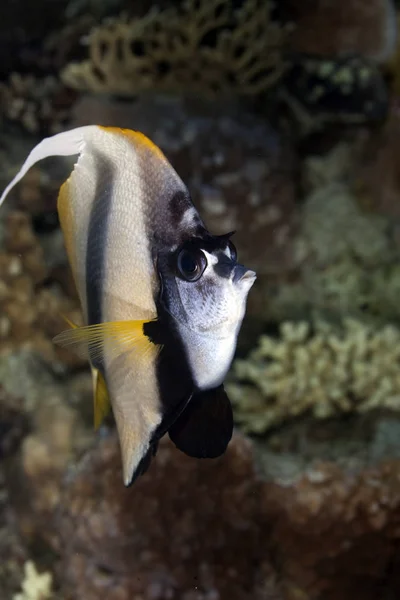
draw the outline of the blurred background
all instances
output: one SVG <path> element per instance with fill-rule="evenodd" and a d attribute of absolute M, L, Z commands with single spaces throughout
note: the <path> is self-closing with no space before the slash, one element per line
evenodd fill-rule
<path fill-rule="evenodd" d="M 122 483 L 118 442 L 112 421 L 93 433 L 91 378 L 86 362 L 53 345 L 51 339 L 65 327 L 60 313 L 79 323 L 80 313 L 56 213 L 57 194 L 73 163 L 64 159 L 45 160 L 30 171 L 2 207 L 0 223 L 0 600 L 392 600 L 400 599 L 400 52 L 397 3 L 392 0 L 158 0 L 11 0 L 0 7 L 0 190 L 13 178 L 31 148 L 44 137 L 69 128 L 93 123 L 139 129 L 160 146 L 190 190 L 194 201 L 212 234 L 234 230 L 240 261 L 257 271 L 235 360 L 225 385 L 234 406 L 236 432 L 226 454 L 218 460 L 197 461 L 183 455 L 165 438 L 149 471 L 127 490 Z"/>

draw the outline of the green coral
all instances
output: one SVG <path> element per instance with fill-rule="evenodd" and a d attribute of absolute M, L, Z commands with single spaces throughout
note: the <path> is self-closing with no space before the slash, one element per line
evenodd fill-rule
<path fill-rule="evenodd" d="M 349 314 L 353 316 L 400 320 L 400 304 L 398 300 L 400 288 L 400 251 L 394 239 L 390 221 L 386 217 L 365 213 L 359 205 L 350 185 L 333 170 L 332 180 L 318 182 L 316 188 L 306 198 L 301 211 L 299 232 L 294 244 L 294 268 L 298 277 L 291 283 L 280 282 L 273 296 L 267 281 L 265 293 L 267 317 L 278 320 L 304 317 L 316 310 L 320 315 L 329 314 L 341 316 Z"/>
<path fill-rule="evenodd" d="M 355 412 L 364 412 L 380 407 L 400 410 L 400 330 L 391 324 L 380 329 L 353 319 L 345 319 L 340 327 L 318 320 L 312 327 L 306 322 L 286 322 L 281 325 L 279 338 L 263 335 L 257 347 L 246 360 L 236 360 L 229 380 L 226 387 L 233 404 L 236 421 L 248 432 L 261 433 L 290 419 L 309 413 L 321 419 L 344 413 Z"/>
<path fill-rule="evenodd" d="M 303 208 L 302 220 L 303 224 L 301 238 L 299 242 L 299 253 L 312 253 L 315 258 L 317 265 L 325 265 L 344 258 L 350 256 L 366 265 L 374 265 L 386 260 L 392 256 L 387 229 L 387 221 L 385 217 L 364 214 L 356 203 L 354 196 L 347 185 L 343 183 L 332 183 L 314 192 L 307 198 Z"/>

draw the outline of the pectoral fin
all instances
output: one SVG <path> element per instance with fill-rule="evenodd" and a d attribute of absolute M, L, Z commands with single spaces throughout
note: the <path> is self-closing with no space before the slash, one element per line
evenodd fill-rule
<path fill-rule="evenodd" d="M 224 453 L 232 436 L 233 428 L 233 417 L 231 404 L 222 384 L 216 388 L 195 394 L 181 414 L 169 430 L 169 436 L 178 449 L 191 457 L 200 458 L 215 458 Z"/>
<path fill-rule="evenodd" d="M 126 352 L 135 351 L 140 354 L 144 354 L 154 348 L 154 344 L 145 334 L 143 330 L 143 326 L 150 321 L 142 320 L 130 321 L 123 321 L 107 322 L 81 327 L 77 327 L 72 324 L 72 328 L 62 332 L 53 339 L 54 343 L 71 350 L 80 356 L 94 361 L 102 359 L 105 347 L 107 350 L 107 355 L 112 359 Z"/>
<path fill-rule="evenodd" d="M 143 325 L 149 321 L 124 321 L 103 323 L 89 326 L 79 327 L 64 317 L 71 328 L 61 333 L 54 338 L 54 343 L 70 349 L 82 357 L 87 358 L 91 363 L 94 400 L 94 425 L 97 430 L 109 412 L 111 404 L 105 379 L 100 370 L 92 365 L 98 361 L 101 363 L 106 352 L 108 362 L 112 361 L 119 356 L 128 355 L 132 352 L 136 354 L 136 362 L 148 356 L 153 361 L 160 348 L 153 343 L 143 332 Z M 131 361 L 134 366 L 135 361 Z"/>

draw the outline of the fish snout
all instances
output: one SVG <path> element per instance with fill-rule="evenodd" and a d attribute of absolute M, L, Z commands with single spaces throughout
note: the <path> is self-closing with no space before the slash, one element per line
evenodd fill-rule
<path fill-rule="evenodd" d="M 250 269 L 249 269 L 242 265 L 235 265 L 233 272 L 233 283 L 238 284 L 244 286 L 248 289 L 253 285 L 256 278 L 256 272 Z"/>

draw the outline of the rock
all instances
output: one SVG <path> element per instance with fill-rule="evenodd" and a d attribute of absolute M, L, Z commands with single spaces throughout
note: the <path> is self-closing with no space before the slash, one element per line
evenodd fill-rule
<path fill-rule="evenodd" d="M 56 526 L 59 533 L 59 548 L 63 553 L 60 569 L 66 595 L 71 593 L 86 600 L 145 599 L 183 598 L 189 600 L 228 598 L 233 600 L 278 598 L 265 537 L 265 526 L 261 523 L 260 486 L 255 478 L 252 461 L 251 444 L 238 435 L 223 458 L 211 461 L 196 461 L 183 455 L 164 439 L 148 474 L 141 477 L 130 490 L 123 487 L 118 439 L 114 435 L 102 440 L 84 459 L 75 475 L 65 485 Z"/>
<path fill-rule="evenodd" d="M 58 504 L 50 510 L 39 499 L 47 495 L 46 486 L 30 472 L 30 501 L 35 503 L 35 518 L 30 521 L 39 537 L 45 537 L 60 558 L 54 568 L 63 598 L 122 600 L 206 599 L 261 600 L 380 600 L 399 596 L 400 580 L 397 574 L 400 560 L 400 420 L 393 415 L 371 415 L 350 418 L 346 425 L 337 421 L 317 423 L 307 420 L 287 427 L 255 445 L 236 433 L 225 456 L 215 460 L 199 461 L 187 457 L 175 449 L 170 441 L 164 438 L 149 471 L 127 490 L 123 485 L 118 440 L 115 433 L 101 435 L 79 463 L 68 470 L 62 480 L 53 480 L 58 490 Z"/>
<path fill-rule="evenodd" d="M 351 54 L 357 54 L 381 62 L 385 61 L 391 56 L 395 49 L 397 28 L 395 7 L 392 0 L 371 0 L 367 2 L 360 0 L 308 0 L 301 2 L 293 0 L 285 0 L 295 24 L 290 42 L 292 50 L 296 52 L 313 54 L 319 56 L 343 56 Z"/>
<path fill-rule="evenodd" d="M 400 592 L 400 580 L 397 574 L 400 558 L 399 545 L 400 493 L 400 460 L 392 460 L 367 469 L 361 473 L 346 472 L 331 464 L 322 464 L 305 474 L 293 485 L 286 487 L 275 484 L 264 486 L 264 507 L 273 526 L 269 542 L 276 550 L 275 560 L 280 564 L 284 575 L 288 598 L 303 598 L 331 600 L 349 600 L 355 597 L 364 600 L 375 600 L 397 596 Z M 293 590 L 298 590 L 298 596 L 293 595 Z"/>
<path fill-rule="evenodd" d="M 399 146 L 400 124 L 400 110 L 396 105 L 392 105 L 388 119 L 383 128 L 371 133 L 359 152 L 359 159 L 353 174 L 354 187 L 358 195 L 360 203 L 366 210 L 382 214 L 392 219 L 394 223 L 398 223 L 400 218 L 400 180 L 399 176 L 400 162 Z"/>

